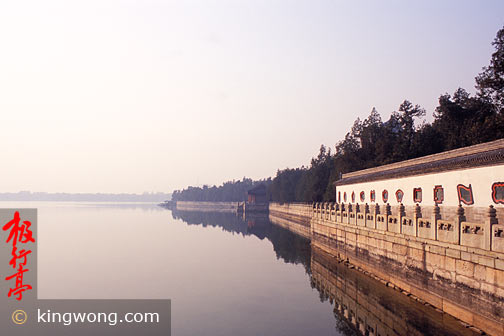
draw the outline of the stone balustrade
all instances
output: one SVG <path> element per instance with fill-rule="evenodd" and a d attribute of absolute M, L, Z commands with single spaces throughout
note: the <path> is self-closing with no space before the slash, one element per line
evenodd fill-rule
<path fill-rule="evenodd" d="M 440 309 L 480 328 L 492 335 L 504 335 L 504 305 L 504 226 L 500 222 L 502 208 L 495 208 L 491 204 L 488 208 L 466 207 L 423 206 L 418 205 L 405 207 L 401 204 L 393 207 L 388 204 L 380 205 L 337 203 L 314 203 L 311 221 L 311 231 L 312 243 L 334 256 L 347 260 L 411 293 Z"/>
<path fill-rule="evenodd" d="M 387 204 L 381 207 L 376 205 L 371 207 L 367 204 L 359 204 L 327 202 L 314 202 L 313 207 L 313 218 L 344 224 L 359 226 L 377 230 L 402 234 L 406 236 L 411 236 L 429 239 L 464 246 L 499 252 L 504 252 L 504 225 L 496 223 L 496 210 L 492 204 L 488 207 L 485 220 L 481 222 L 466 221 L 464 214 L 465 210 L 463 206 L 459 206 L 454 217 L 450 219 L 442 218 L 439 206 L 433 206 L 431 211 L 424 210 L 417 204 L 409 214 L 401 203 L 392 215 L 391 206 Z"/>

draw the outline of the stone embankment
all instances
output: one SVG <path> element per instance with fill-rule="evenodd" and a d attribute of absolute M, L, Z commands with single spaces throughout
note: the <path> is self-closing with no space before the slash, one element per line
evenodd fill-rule
<path fill-rule="evenodd" d="M 501 225 L 497 224 L 496 208 L 489 207 L 483 220 L 476 222 L 474 218 L 465 218 L 463 206 L 459 208 L 455 217 L 449 219 L 441 217 L 439 210 L 435 208 L 432 214 L 419 207 L 408 213 L 400 204 L 393 212 L 388 205 L 382 209 L 378 209 L 333 203 L 318 203 L 313 205 L 311 222 L 312 244 L 329 254 L 348 261 L 451 315 L 492 335 L 504 335 L 504 254 L 502 247 Z"/>
<path fill-rule="evenodd" d="M 180 211 L 186 211 L 209 212 L 222 212 L 237 213 L 242 206 L 243 202 L 204 202 L 182 201 L 176 201 L 176 209 Z"/>
<path fill-rule="evenodd" d="M 301 203 L 276 203 L 272 202 L 269 206 L 269 218 L 272 223 L 283 227 L 306 238 L 311 238 L 311 222 L 313 210 L 311 204 Z"/>

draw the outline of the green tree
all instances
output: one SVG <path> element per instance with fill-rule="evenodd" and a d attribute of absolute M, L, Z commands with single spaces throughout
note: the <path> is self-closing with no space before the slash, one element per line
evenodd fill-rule
<path fill-rule="evenodd" d="M 305 201 L 330 201 L 335 199 L 333 184 L 344 173 L 377 166 L 457 148 L 494 140 L 504 138 L 504 28 L 501 28 L 493 44 L 496 50 L 492 55 L 489 66 L 484 68 L 482 73 L 476 77 L 477 95 L 473 97 L 461 87 L 451 95 L 446 93 L 439 97 L 439 104 L 434 113 L 434 120 L 431 125 L 424 120 L 416 126 L 416 122 L 425 116 L 425 110 L 405 99 L 400 105 L 398 111 L 393 112 L 388 120 L 383 122 L 377 110 L 373 108 L 369 116 L 363 122 L 358 118 L 343 139 L 336 143 L 334 155 L 325 145 L 321 145 L 317 157 L 312 158 L 310 166 L 292 169 L 278 170 L 275 179 L 267 181 L 273 200 L 282 202 Z M 245 178 L 241 181 L 226 182 L 221 187 L 203 188 L 189 187 L 182 191 L 175 191 L 172 198 L 176 200 L 243 200 L 247 190 L 254 186 L 257 182 Z"/>
<path fill-rule="evenodd" d="M 476 77 L 476 87 L 481 98 L 485 99 L 492 103 L 498 113 L 503 114 L 504 112 L 504 27 L 497 32 L 496 37 L 492 44 L 495 48 L 495 51 L 492 55 L 489 66 L 483 68 L 483 72 Z"/>
<path fill-rule="evenodd" d="M 492 102 L 479 96 L 475 97 L 471 97 L 464 89 L 459 88 L 452 96 L 448 94 L 442 95 L 439 99 L 439 104 L 434 115 L 435 120 L 432 126 L 437 133 L 438 139 L 442 140 L 443 147 L 442 150 L 448 150 L 494 140 L 504 137 L 504 113 L 497 113 Z M 425 144 L 429 144 L 429 139 L 424 139 Z"/>
<path fill-rule="evenodd" d="M 415 149 L 413 146 L 413 142 L 416 130 L 415 125 L 415 118 L 419 118 L 425 116 L 425 110 L 418 105 L 413 105 L 409 100 L 405 100 L 399 107 L 399 111 L 393 113 L 400 126 L 398 133 L 398 141 L 396 144 L 397 159 L 402 160 L 411 158 L 416 156 Z"/>

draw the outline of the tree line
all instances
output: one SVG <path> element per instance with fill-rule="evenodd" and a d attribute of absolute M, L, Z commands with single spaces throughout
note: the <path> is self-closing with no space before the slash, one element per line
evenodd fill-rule
<path fill-rule="evenodd" d="M 241 180 L 224 182 L 221 186 L 215 186 L 210 187 L 206 185 L 202 187 L 194 187 L 190 186 L 186 189 L 173 191 L 172 200 L 177 201 L 211 201 L 216 202 L 220 201 L 237 202 L 245 201 L 247 198 L 247 192 L 251 189 L 262 183 L 263 183 L 268 187 L 271 182 L 271 178 L 255 181 L 245 177 Z"/>
<path fill-rule="evenodd" d="M 341 174 L 432 154 L 494 140 L 504 138 L 504 27 L 498 31 L 492 44 L 496 50 L 491 57 L 490 62 L 475 79 L 476 95 L 471 95 L 461 87 L 452 94 L 442 94 L 433 116 L 433 122 L 429 123 L 424 119 L 426 112 L 422 107 L 407 100 L 402 101 L 397 111 L 393 112 L 388 120 L 383 121 L 375 107 L 364 121 L 357 118 L 350 130 L 341 141 L 337 142 L 333 152 L 329 146 L 321 145 L 318 155 L 312 159 L 309 166 L 290 169 L 278 170 L 275 177 L 266 180 L 256 181 L 246 178 L 241 181 L 227 182 L 218 187 L 191 187 L 173 193 L 172 200 L 211 201 L 245 201 L 247 196 L 247 191 L 261 183 L 267 184 L 271 200 L 281 202 L 335 201 L 333 182 L 340 178 Z"/>
<path fill-rule="evenodd" d="M 388 120 L 384 121 L 374 107 L 369 116 L 364 120 L 357 119 L 343 140 L 336 144 L 334 153 L 323 144 L 320 148 L 318 156 L 312 159 L 309 167 L 279 170 L 269 188 L 272 200 L 280 202 L 290 202 L 335 201 L 333 182 L 340 178 L 341 174 L 432 154 L 444 151 L 504 138 L 504 27 L 498 31 L 493 44 L 495 51 L 491 56 L 490 63 L 475 79 L 476 94 L 472 96 L 461 87 L 452 94 L 444 94 L 439 97 L 439 104 L 435 110 L 433 123 L 427 123 L 423 118 L 426 113 L 424 109 L 406 100 L 399 106 L 397 111 L 393 112 Z"/>

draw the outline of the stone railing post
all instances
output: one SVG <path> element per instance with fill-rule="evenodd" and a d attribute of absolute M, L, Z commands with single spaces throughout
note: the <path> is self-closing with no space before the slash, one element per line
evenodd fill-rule
<path fill-rule="evenodd" d="M 431 228 L 434 230 L 432 239 L 437 240 L 437 232 L 438 230 L 437 225 L 438 225 L 437 221 L 441 218 L 440 213 L 440 209 L 438 205 L 439 204 L 435 204 L 434 208 L 433 206 L 432 219 L 432 224 Z"/>
<path fill-rule="evenodd" d="M 402 224 L 402 218 L 405 217 L 405 208 L 403 204 L 404 203 L 400 203 L 398 210 L 399 210 L 398 216 L 399 228 L 400 233 L 403 233 Z"/>
<path fill-rule="evenodd" d="M 418 219 L 421 218 L 421 208 L 418 203 L 415 206 L 414 210 L 414 214 L 413 218 L 414 222 L 414 227 L 415 233 L 414 231 L 414 236 L 418 236 Z"/>
<path fill-rule="evenodd" d="M 456 216 L 454 221 L 454 225 L 455 225 L 454 231 L 456 235 L 456 243 L 460 245 L 461 241 L 460 239 L 461 233 L 462 222 L 465 221 L 465 213 L 464 209 L 460 203 L 457 209 Z"/>
<path fill-rule="evenodd" d="M 380 212 L 379 211 L 379 207 L 376 203 L 374 206 L 373 213 L 374 211 L 374 219 L 373 228 L 376 229 L 377 227 L 377 216 Z"/>
<path fill-rule="evenodd" d="M 485 239 L 484 247 L 487 251 L 491 249 L 491 238 L 493 229 L 492 226 L 497 223 L 496 214 L 496 210 L 493 205 L 490 205 L 487 213 L 487 217 L 485 221 L 484 239 Z"/>
<path fill-rule="evenodd" d="M 368 203 L 365 203 L 364 210 L 364 225 L 365 227 L 369 226 L 367 225 L 368 221 L 367 216 L 370 212 Z"/>
<path fill-rule="evenodd" d="M 391 207 L 389 203 L 386 203 L 383 207 L 383 217 L 384 221 L 382 229 L 385 231 L 389 231 L 388 230 L 389 224 L 388 226 L 389 217 L 391 214 Z"/>
<path fill-rule="evenodd" d="M 496 223 L 492 225 L 491 236 L 491 248 L 493 251 L 504 252 L 504 224 L 500 223 L 496 220 L 495 219 Z"/>
<path fill-rule="evenodd" d="M 361 210 L 361 208 L 359 204 L 360 203 L 356 203 L 353 216 L 354 222 L 353 224 L 355 225 L 359 225 L 358 222 L 358 214 Z"/>

